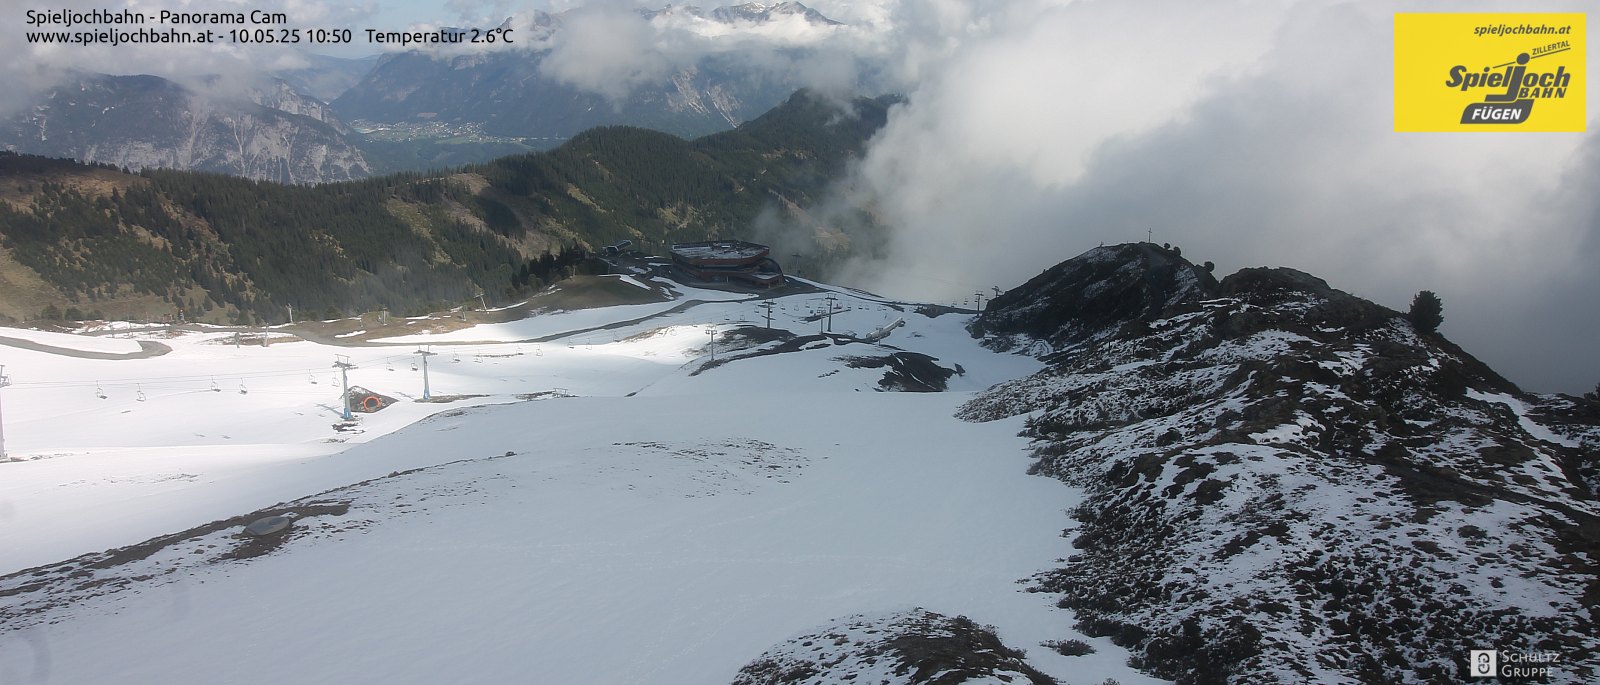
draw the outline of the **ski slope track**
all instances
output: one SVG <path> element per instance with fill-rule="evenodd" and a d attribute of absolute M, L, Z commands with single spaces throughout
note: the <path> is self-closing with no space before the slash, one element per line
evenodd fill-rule
<path fill-rule="evenodd" d="M 971 682 L 1161 683 L 1134 670 L 1111 640 L 1074 633 L 1072 614 L 1027 581 L 1072 552 L 1062 531 L 1080 492 L 1056 480 L 1031 476 L 1021 418 L 975 424 L 953 416 L 978 390 L 1043 369 L 1036 359 L 986 350 L 964 330 L 970 314 L 922 315 L 908 307 L 840 290 L 772 298 L 773 331 L 759 300 L 675 289 L 693 304 L 544 313 L 523 321 L 452 332 L 427 360 L 433 402 L 422 402 L 421 359 L 410 349 L 295 340 L 280 328 L 267 346 L 237 343 L 229 331 L 122 331 L 117 338 L 0 332 L 67 350 L 125 352 L 156 341 L 172 351 L 148 358 L 88 359 L 43 349 L 0 348 L 12 385 L 0 391 L 9 460 L 0 467 L 0 675 L 2 683 L 715 683 L 747 678 L 740 670 L 798 637 L 874 615 L 904 634 L 892 653 L 852 657 L 884 683 L 928 682 L 946 653 L 957 653 Z M 335 354 L 350 360 L 349 383 L 399 400 L 379 411 L 343 421 Z M 1038 645 L 1066 636 L 1094 645 L 1093 655 L 1068 657 Z M 245 524 L 279 514 L 293 521 L 281 534 L 249 536 Z M 830 331 L 819 334 L 813 311 L 829 293 L 839 300 Z M 989 659 L 977 653 L 1003 643 L 1011 656 Z M 861 338 L 904 319 L 876 343 Z M 907 639 L 946 647 L 906 650 Z"/>
<path fill-rule="evenodd" d="M 1600 677 L 1600 399 L 1526 394 L 1438 334 L 1420 333 L 1401 315 L 1291 269 L 1246 269 L 1220 280 L 1167 247 L 1135 243 L 1091 250 L 994 299 L 982 316 L 816 284 L 759 298 L 629 276 L 603 286 L 650 289 L 646 303 L 564 310 L 543 307 L 524 319 L 474 325 L 452 317 L 322 322 L 313 342 L 279 327 L 263 347 L 222 329 L 140 330 L 119 323 L 100 338 L 0 329 L 26 346 L 0 346 L 10 386 L 0 390 L 8 460 L 0 463 L 0 683 L 875 683 L 1440 683 L 1465 681 L 1469 649 L 1550 655 L 1545 683 L 1593 683 Z M 347 382 L 393 401 L 345 420 L 336 359 L 350 366 Z M 278 533 L 250 536 L 245 527 L 266 518 L 290 524 Z M 432 397 L 421 401 L 425 361 Z"/>

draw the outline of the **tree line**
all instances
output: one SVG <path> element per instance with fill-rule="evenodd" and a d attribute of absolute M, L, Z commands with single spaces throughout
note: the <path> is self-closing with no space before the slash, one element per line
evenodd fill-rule
<path fill-rule="evenodd" d="M 830 181 L 882 123 L 888 101 L 861 101 L 859 117 L 840 123 L 837 111 L 813 96 L 799 95 L 778 109 L 731 132 L 690 141 L 643 129 L 613 127 L 591 130 L 552 151 L 519 155 L 451 172 L 409 173 L 317 186 L 290 186 L 211 173 L 157 170 L 118 176 L 107 193 L 102 181 L 110 167 L 12 154 L 0 155 L 0 184 L 12 183 L 26 206 L 0 205 L 0 241 L 19 260 L 61 292 L 67 306 L 85 312 L 110 299 L 151 295 L 189 317 L 248 324 L 287 321 L 289 310 L 347 314 L 382 309 L 410 315 L 455 305 L 482 292 L 493 298 L 514 298 L 580 270 L 590 248 L 628 239 L 644 250 L 661 252 L 671 242 L 740 236 L 765 208 L 821 197 Z M 553 244 L 560 247 L 537 254 L 530 246 Z"/>

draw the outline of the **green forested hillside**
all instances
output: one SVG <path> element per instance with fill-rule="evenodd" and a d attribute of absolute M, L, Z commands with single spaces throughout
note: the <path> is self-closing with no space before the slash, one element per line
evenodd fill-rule
<path fill-rule="evenodd" d="M 746 234 L 757 215 L 769 207 L 814 204 L 885 120 L 888 98 L 854 102 L 854 116 L 841 116 L 838 107 L 803 92 L 768 114 L 734 131 L 689 141 L 642 129 L 617 127 L 588 130 L 554 151 L 515 156 L 446 173 L 398 175 L 322 186 L 287 186 L 213 174 L 167 171 L 128 174 L 111 168 L 11 154 L 0 156 L 0 312 L 15 318 L 35 317 L 43 306 L 120 316 L 183 315 L 192 319 L 250 323 L 285 321 L 288 307 L 318 315 L 388 308 L 397 312 L 421 311 L 470 299 L 478 289 L 501 301 L 541 285 L 553 260 L 570 265 L 576 252 L 629 238 L 645 250 L 659 251 L 669 242 Z"/>

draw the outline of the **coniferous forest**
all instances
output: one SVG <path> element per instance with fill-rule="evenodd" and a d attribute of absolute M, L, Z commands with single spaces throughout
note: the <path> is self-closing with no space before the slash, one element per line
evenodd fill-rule
<path fill-rule="evenodd" d="M 745 235 L 759 214 L 780 206 L 815 205 L 885 119 L 891 99 L 857 100 L 851 116 L 841 116 L 838 106 L 801 91 L 777 109 L 732 131 L 690 141 L 653 131 L 624 127 L 594 128 L 552 151 L 513 156 L 480 165 L 426 174 L 408 173 L 352 182 L 311 186 L 291 186 L 208 173 L 149 170 L 136 175 L 104 166 L 0 153 L 0 245 L 9 256 L 4 268 L 31 270 L 54 291 L 47 309 L 10 307 L 13 318 L 92 313 L 132 297 L 155 303 L 157 313 L 197 320 L 247 324 L 287 321 L 289 307 L 315 315 L 344 315 L 386 308 L 397 313 L 418 313 L 462 303 L 481 291 L 492 301 L 506 301 L 545 286 L 597 247 L 627 239 L 644 251 L 662 252 L 672 242 Z"/>

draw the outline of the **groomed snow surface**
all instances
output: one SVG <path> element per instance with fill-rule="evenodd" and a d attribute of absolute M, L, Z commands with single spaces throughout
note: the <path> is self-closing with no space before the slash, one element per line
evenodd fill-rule
<path fill-rule="evenodd" d="M 158 339 L 173 351 L 145 359 L 91 360 L 3 346 L 0 359 L 16 384 L 0 392 L 9 462 L 0 463 L 0 575 L 45 566 L 293 501 L 349 504 L 347 514 L 303 517 L 279 548 L 247 560 L 224 558 L 243 541 L 236 528 L 184 537 L 149 555 L 97 573 L 132 579 L 127 586 L 29 588 L 8 597 L 0 619 L 0 682 L 71 683 L 724 683 L 767 649 L 846 616 L 921 608 L 994 626 L 1007 645 L 1028 650 L 1028 663 L 1066 683 L 1158 683 L 1127 668 L 1125 651 L 1072 631 L 1073 616 L 1023 581 L 1072 551 L 1062 531 L 1080 494 L 1053 479 L 1029 476 L 1020 419 L 973 425 L 951 417 L 973 391 L 1038 370 L 1035 360 L 986 352 L 968 337 L 958 315 L 929 318 L 904 307 L 843 292 L 833 328 L 867 332 L 903 316 L 907 322 L 879 345 L 840 343 L 744 359 L 705 370 L 709 324 L 723 331 L 763 321 L 757 300 L 707 302 L 625 326 L 548 342 L 435 346 L 428 364 L 434 396 L 465 396 L 443 404 L 418 402 L 422 379 L 410 347 L 336 347 L 303 341 L 234 348 L 231 332 L 187 333 Z M 848 368 L 840 357 L 890 354 L 884 344 L 929 355 L 964 371 L 944 394 L 877 392 L 884 369 Z M 349 381 L 402 401 L 341 428 L 335 354 L 355 362 Z M 821 295 L 775 298 L 774 326 L 813 335 L 817 324 L 804 320 Z M 1080 638 L 1098 650 L 1089 656 L 1062 657 L 1039 643 Z M 497 331 L 460 332 L 461 340 L 499 339 Z M 521 330 L 549 329 L 534 316 Z"/>

